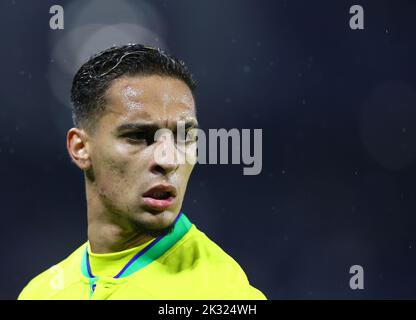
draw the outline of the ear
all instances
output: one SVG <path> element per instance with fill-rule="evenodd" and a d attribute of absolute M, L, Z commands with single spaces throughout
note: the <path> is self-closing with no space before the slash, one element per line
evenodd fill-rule
<path fill-rule="evenodd" d="M 84 130 L 76 128 L 71 128 L 67 134 L 67 149 L 70 156 L 73 162 L 82 170 L 88 170 L 91 166 L 91 160 L 89 152 L 88 144 L 88 140 L 89 136 Z"/>

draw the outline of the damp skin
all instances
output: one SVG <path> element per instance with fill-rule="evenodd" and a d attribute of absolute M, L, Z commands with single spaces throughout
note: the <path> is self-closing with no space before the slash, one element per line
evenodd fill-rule
<path fill-rule="evenodd" d="M 154 150 L 158 144 L 147 145 L 143 143 L 130 144 L 126 134 L 121 134 L 117 131 L 117 127 L 127 124 L 144 123 L 153 123 L 161 128 L 172 130 L 175 135 L 178 123 L 181 127 L 187 121 L 197 122 L 196 117 L 193 96 L 187 85 L 180 80 L 171 77 L 149 76 L 125 77 L 115 80 L 106 92 L 107 105 L 104 113 L 100 120 L 99 128 L 94 149 L 98 165 L 103 172 L 100 180 L 102 184 L 111 189 L 106 192 L 117 209 L 136 219 L 150 221 L 157 224 L 164 224 L 171 214 L 167 213 L 166 219 L 151 216 L 143 209 L 139 195 L 143 193 L 148 188 L 162 179 L 166 182 L 174 185 L 178 190 L 178 207 L 183 198 L 187 181 L 192 170 L 193 166 L 187 163 L 181 163 L 177 169 L 163 177 L 152 172 L 150 164 L 154 163 Z M 125 169 L 124 173 L 112 170 L 115 164 Z M 123 190 L 121 194 L 117 192 Z"/>
<path fill-rule="evenodd" d="M 187 107 L 188 110 L 181 113 L 185 121 L 188 118 L 192 117 L 192 110 L 194 105 L 194 101 L 192 95 L 184 94 L 179 97 L 168 93 L 164 93 L 162 97 L 163 116 L 166 117 L 169 111 L 169 106 L 175 103 L 179 103 Z M 144 105 L 138 101 L 140 97 L 144 95 L 144 89 L 140 88 L 134 88 L 128 85 L 121 91 L 122 100 L 125 106 L 130 110 L 141 110 L 146 109 Z M 171 89 L 169 85 L 167 86 Z"/>
<path fill-rule="evenodd" d="M 190 109 L 192 109 L 193 105 L 193 97 L 192 97 L 189 95 L 185 94 L 181 97 L 180 102 L 184 104 Z"/>
<path fill-rule="evenodd" d="M 167 228 L 174 220 L 182 205 L 188 181 L 194 166 L 192 163 L 158 163 L 153 155 L 159 146 L 170 145 L 162 143 L 149 143 L 146 139 L 142 139 L 142 133 L 152 134 L 158 127 L 176 131 L 178 122 L 186 121 L 197 124 L 193 95 L 187 84 L 180 80 L 170 77 L 152 75 L 150 76 L 134 76 L 122 77 L 113 81 L 105 93 L 105 108 L 98 118 L 94 134 L 89 137 L 89 154 L 91 161 L 90 169 L 94 174 L 94 180 L 87 179 L 86 185 L 88 201 L 89 229 L 91 229 L 90 240 L 96 251 L 107 252 L 125 247 L 126 244 L 138 243 L 144 235 L 137 232 L 137 226 L 153 232 Z M 150 188 L 161 183 L 173 185 L 177 191 L 175 202 L 168 208 L 157 214 L 146 203 L 142 195 Z"/>
<path fill-rule="evenodd" d="M 136 101 L 142 94 L 143 93 L 143 89 L 137 89 L 130 87 L 132 86 L 126 86 L 122 91 L 122 98 L 123 102 L 127 107 L 129 109 L 143 109 L 144 107 L 142 104 Z"/>

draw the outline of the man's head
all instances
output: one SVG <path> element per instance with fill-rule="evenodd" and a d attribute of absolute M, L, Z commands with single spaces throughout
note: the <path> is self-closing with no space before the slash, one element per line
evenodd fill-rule
<path fill-rule="evenodd" d="M 89 215 L 89 219 L 111 219 L 127 229 L 131 226 L 155 235 L 169 229 L 181 207 L 187 185 L 193 166 L 190 162 L 165 161 L 173 157 L 162 158 L 154 155 L 158 152 L 169 153 L 176 150 L 176 135 L 163 135 L 155 138 L 155 133 L 160 129 L 166 128 L 176 133 L 178 122 L 185 125 L 185 131 L 197 127 L 197 123 L 194 96 L 195 83 L 184 63 L 156 49 L 138 45 L 128 45 L 120 47 L 113 47 L 94 56 L 80 68 L 74 78 L 71 94 L 75 127 L 69 130 L 67 137 L 67 147 L 73 161 L 85 174 Z M 196 143 L 194 139 L 185 141 L 187 147 Z"/>

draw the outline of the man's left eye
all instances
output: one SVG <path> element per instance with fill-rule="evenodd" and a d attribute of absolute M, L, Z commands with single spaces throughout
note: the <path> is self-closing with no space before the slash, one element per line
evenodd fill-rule
<path fill-rule="evenodd" d="M 197 139 L 196 135 L 190 132 L 187 132 L 185 136 L 181 135 L 178 135 L 178 141 L 184 142 L 188 143 L 195 142 Z"/>

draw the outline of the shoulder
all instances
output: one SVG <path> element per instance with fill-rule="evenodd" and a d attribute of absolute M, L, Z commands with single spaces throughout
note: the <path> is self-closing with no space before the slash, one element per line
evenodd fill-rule
<path fill-rule="evenodd" d="M 79 278 L 80 266 L 80 260 L 85 244 L 84 244 L 79 247 L 66 258 L 58 263 L 52 266 L 35 277 L 26 285 L 19 295 L 18 300 L 26 300 L 47 299 L 59 291 L 66 287 Z"/>
<path fill-rule="evenodd" d="M 233 267 L 239 267 L 237 262 L 229 255 L 217 244 L 208 237 L 205 233 L 200 230 L 193 224 L 189 230 L 163 257 L 163 259 L 179 259 L 183 261 L 191 258 L 191 262 L 196 262 L 202 259 L 204 263 L 215 264 L 227 264 Z"/>
<path fill-rule="evenodd" d="M 188 270 L 192 270 L 192 278 L 197 281 L 198 277 L 197 273 L 200 273 L 201 284 L 216 286 L 215 296 L 220 299 L 218 287 L 223 290 L 225 299 L 266 299 L 263 293 L 251 285 L 244 271 L 235 259 L 226 252 L 216 243 L 194 225 L 191 228 L 188 232 L 168 253 L 165 257 L 166 265 L 172 268 L 171 272 Z"/>

